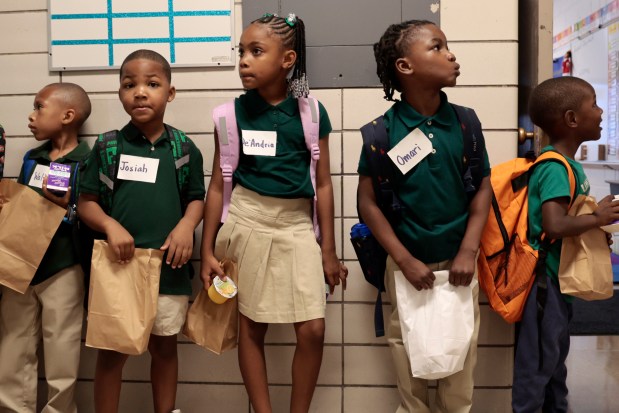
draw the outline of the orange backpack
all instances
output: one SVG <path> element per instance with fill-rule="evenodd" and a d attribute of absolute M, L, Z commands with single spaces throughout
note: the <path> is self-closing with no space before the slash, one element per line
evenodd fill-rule
<path fill-rule="evenodd" d="M 480 253 L 478 259 L 478 276 L 480 285 L 488 297 L 491 308 L 510 324 L 521 319 L 526 300 L 536 278 L 536 266 L 538 262 L 539 252 L 531 247 L 527 239 L 528 221 L 528 181 L 534 166 L 546 161 L 555 161 L 563 164 L 567 170 L 571 194 L 575 194 L 576 182 L 574 172 L 564 156 L 554 151 L 549 151 L 542 154 L 534 160 L 527 158 L 516 158 L 496 166 L 491 169 L 491 184 L 493 191 L 492 205 L 486 225 L 482 234 Z M 570 205 L 576 197 L 572 196 Z"/>

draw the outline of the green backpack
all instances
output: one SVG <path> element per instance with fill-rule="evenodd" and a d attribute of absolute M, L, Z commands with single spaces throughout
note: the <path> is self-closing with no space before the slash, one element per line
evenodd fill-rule
<path fill-rule="evenodd" d="M 113 200 L 114 192 L 118 185 L 116 178 L 119 158 L 119 153 L 122 153 L 122 146 L 119 152 L 118 130 L 112 130 L 99 135 L 95 143 L 94 148 L 98 152 L 100 164 L 99 167 L 99 201 L 102 208 L 106 214 L 110 213 Z M 185 133 L 166 124 L 165 128 L 170 138 L 176 169 L 177 184 L 182 205 L 183 212 L 187 205 L 187 195 L 189 176 L 190 172 L 189 167 L 189 141 Z"/>

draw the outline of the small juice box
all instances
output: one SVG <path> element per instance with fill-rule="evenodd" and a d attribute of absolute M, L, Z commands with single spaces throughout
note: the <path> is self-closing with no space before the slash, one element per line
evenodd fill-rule
<path fill-rule="evenodd" d="M 72 166 L 54 162 L 51 162 L 50 165 L 47 184 L 47 187 L 49 190 L 66 192 L 70 184 L 70 179 L 71 167 Z"/>

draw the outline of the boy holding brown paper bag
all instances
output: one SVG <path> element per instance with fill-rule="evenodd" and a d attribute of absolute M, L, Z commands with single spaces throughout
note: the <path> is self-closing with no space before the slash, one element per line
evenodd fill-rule
<path fill-rule="evenodd" d="M 154 409 L 155 413 L 169 413 L 174 409 L 178 373 L 177 334 L 183 326 L 191 292 L 191 265 L 187 265 L 192 254 L 194 230 L 201 220 L 205 193 L 202 155 L 195 145 L 181 132 L 163 123 L 167 103 L 175 98 L 175 89 L 171 84 L 171 68 L 163 56 L 151 50 L 137 50 L 126 57 L 120 68 L 119 99 L 132 120 L 120 131 L 113 131 L 100 135 L 82 174 L 82 188 L 79 211 L 81 219 L 94 230 L 105 234 L 108 243 L 119 263 L 127 263 L 132 260 L 136 248 L 165 250 L 160 279 L 157 313 L 148 343 L 148 349 L 152 358 L 151 369 Z M 129 355 L 115 351 L 99 349 L 94 384 L 95 409 L 97 413 L 118 412 L 123 367 Z M 181 151 L 187 155 L 177 157 Z M 112 139 L 105 140 L 111 133 Z"/>
<path fill-rule="evenodd" d="M 584 142 L 599 139 L 601 134 L 602 109 L 597 106 L 595 92 L 592 86 L 584 80 L 573 77 L 561 77 L 544 81 L 533 90 L 529 103 L 529 113 L 532 121 L 544 130 L 551 142 L 542 152 L 553 150 L 563 155 L 573 170 L 576 180 L 576 194 L 571 193 L 567 171 L 561 162 L 545 162 L 536 166 L 529 178 L 528 204 L 529 220 L 528 238 L 531 246 L 545 253 L 545 277 L 538 277 L 527 299 L 516 342 L 512 396 L 512 406 L 515 413 L 543 411 L 568 412 L 566 377 L 567 373 L 565 363 L 569 350 L 570 340 L 568 326 L 572 313 L 571 298 L 560 293 L 558 274 L 561 257 L 562 239 L 579 235 L 619 219 L 619 201 L 614 201 L 611 195 L 602 199 L 593 213 L 573 217 L 568 212 L 569 202 L 577 196 L 588 195 L 590 186 L 581 164 L 574 160 L 577 149 Z M 546 239 L 555 240 L 549 244 Z"/>
<path fill-rule="evenodd" d="M 29 116 L 29 127 L 36 140 L 46 142 L 25 155 L 18 182 L 28 186 L 52 202 L 67 210 L 67 215 L 53 237 L 27 290 L 22 294 L 3 286 L 0 307 L 0 411 L 34 412 L 36 407 L 37 389 L 37 345 L 42 338 L 47 383 L 49 387 L 47 404 L 42 411 L 77 412 L 74 397 L 80 354 L 80 345 L 83 317 L 83 302 L 84 286 L 83 275 L 73 244 L 72 227 L 75 208 L 74 201 L 77 193 L 76 180 L 78 165 L 90 154 L 87 143 L 78 141 L 78 131 L 91 112 L 91 105 L 87 93 L 77 85 L 69 83 L 55 83 L 46 86 L 37 93 L 34 100 L 34 110 Z M 51 162 L 68 169 L 67 183 L 71 185 L 59 194 L 48 189 L 48 178 Z"/>

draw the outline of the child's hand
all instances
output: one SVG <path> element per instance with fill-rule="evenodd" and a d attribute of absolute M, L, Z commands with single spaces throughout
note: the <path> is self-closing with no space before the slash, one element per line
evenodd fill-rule
<path fill-rule="evenodd" d="M 130 233 L 121 225 L 117 221 L 113 221 L 112 225 L 106 231 L 107 241 L 109 245 L 115 253 L 118 258 L 118 262 L 122 264 L 128 263 L 134 255 L 135 249 L 134 240 Z"/>
<path fill-rule="evenodd" d="M 455 286 L 468 286 L 471 282 L 473 278 L 475 269 L 476 251 L 460 250 L 457 254 L 452 263 L 449 273 L 449 283 Z"/>
<path fill-rule="evenodd" d="M 68 207 L 70 201 L 71 193 L 71 187 L 68 188 L 64 196 L 60 197 L 53 194 L 47 188 L 47 184 L 48 178 L 45 176 L 42 183 L 42 191 L 45 198 L 64 209 Z"/>
<path fill-rule="evenodd" d="M 225 275 L 218 261 L 215 257 L 211 255 L 206 257 L 202 259 L 201 263 L 200 276 L 203 282 L 205 290 L 208 290 L 212 282 L 212 278 L 217 275 L 221 277 Z"/>
<path fill-rule="evenodd" d="M 341 282 L 344 291 L 346 288 L 346 278 L 348 274 L 348 270 L 344 264 L 340 262 L 335 252 L 329 253 L 323 253 L 322 258 L 323 270 L 327 284 L 329 285 L 329 290 L 330 294 L 333 294 L 336 285 L 340 285 Z"/>
<path fill-rule="evenodd" d="M 166 262 L 169 265 L 173 268 L 179 268 L 187 263 L 191 257 L 193 249 L 193 241 L 194 227 L 187 223 L 185 220 L 181 219 L 174 229 L 170 233 L 159 250 L 168 251 Z"/>
<path fill-rule="evenodd" d="M 608 195 L 601 200 L 598 204 L 598 208 L 592 213 L 596 218 L 597 226 L 602 226 L 611 224 L 615 221 L 619 220 L 619 200 L 614 200 L 614 195 Z"/>
<path fill-rule="evenodd" d="M 433 272 L 422 262 L 411 257 L 403 265 L 398 264 L 405 277 L 414 287 L 417 291 L 421 291 L 423 289 L 432 289 L 435 278 L 436 278 Z"/>

